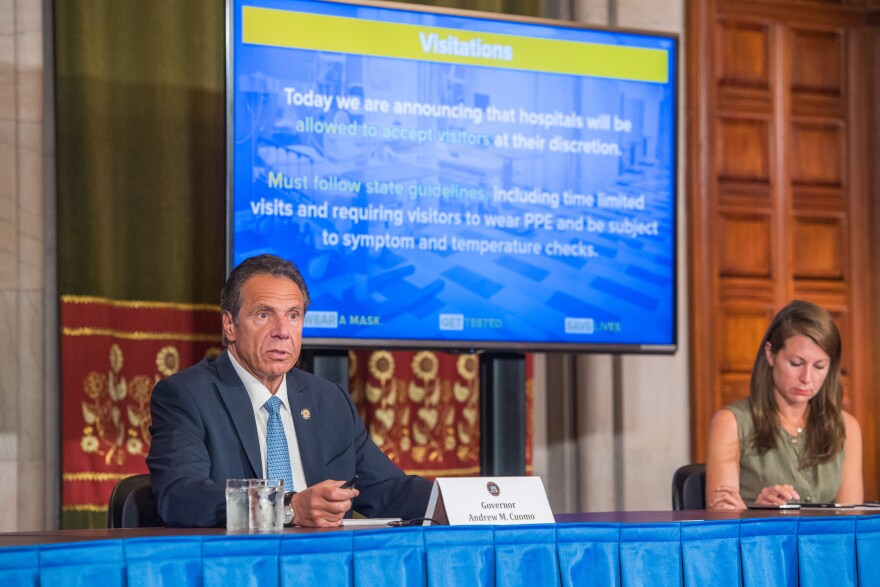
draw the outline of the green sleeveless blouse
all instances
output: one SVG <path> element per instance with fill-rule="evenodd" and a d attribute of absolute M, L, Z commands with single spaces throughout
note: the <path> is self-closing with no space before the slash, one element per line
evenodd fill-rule
<path fill-rule="evenodd" d="M 736 416 L 740 450 L 740 495 L 747 504 L 753 502 L 764 487 L 779 484 L 791 484 L 804 502 L 811 503 L 826 503 L 834 501 L 842 481 L 844 450 L 825 463 L 805 468 L 799 466 L 805 447 L 804 435 L 793 436 L 780 426 L 777 438 L 777 446 L 761 455 L 754 449 L 752 441 L 754 426 L 748 398 L 735 402 L 726 408 Z"/>

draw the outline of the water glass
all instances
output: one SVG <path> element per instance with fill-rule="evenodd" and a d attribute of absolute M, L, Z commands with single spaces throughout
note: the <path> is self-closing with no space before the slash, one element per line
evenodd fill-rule
<path fill-rule="evenodd" d="M 250 514 L 249 519 L 249 529 L 253 532 L 281 532 L 283 528 L 284 508 L 284 485 L 282 479 L 253 479 L 248 487 L 249 505 Z"/>
<path fill-rule="evenodd" d="M 249 528 L 249 497 L 248 490 L 251 480 L 247 479 L 228 479 L 226 483 L 226 503 L 227 531 L 232 532 L 247 532 Z"/>

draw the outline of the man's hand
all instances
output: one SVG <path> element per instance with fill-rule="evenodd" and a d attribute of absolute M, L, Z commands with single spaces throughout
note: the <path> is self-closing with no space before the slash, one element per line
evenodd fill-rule
<path fill-rule="evenodd" d="M 298 526 L 309 527 L 337 527 L 341 525 L 344 515 L 352 506 L 352 500 L 359 495 L 359 491 L 353 488 L 345 490 L 341 487 L 346 481 L 326 480 L 303 491 L 296 493 L 291 500 L 295 513 L 294 524 Z"/>

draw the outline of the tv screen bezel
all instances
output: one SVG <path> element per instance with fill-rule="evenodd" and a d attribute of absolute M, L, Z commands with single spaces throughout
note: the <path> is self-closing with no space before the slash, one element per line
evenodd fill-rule
<path fill-rule="evenodd" d="M 416 350 L 426 349 L 450 352 L 558 352 L 673 355 L 678 351 L 679 252 L 680 206 L 679 151 L 679 104 L 680 38 L 678 33 L 611 26 L 605 26 L 556 19 L 376 0 L 310 0 L 315 2 L 441 15 L 570 29 L 651 37 L 670 41 L 673 67 L 670 72 L 670 84 L 673 89 L 672 154 L 672 257 L 671 342 L 667 344 L 565 342 L 534 342 L 483 341 L 468 338 L 463 340 L 359 338 L 302 336 L 303 349 L 325 350 L 382 348 L 387 349 Z M 234 32 L 233 5 L 239 0 L 226 0 L 225 22 L 226 26 L 226 80 L 225 89 L 226 111 L 226 260 L 227 276 L 233 267 L 234 249 L 234 86 Z"/>

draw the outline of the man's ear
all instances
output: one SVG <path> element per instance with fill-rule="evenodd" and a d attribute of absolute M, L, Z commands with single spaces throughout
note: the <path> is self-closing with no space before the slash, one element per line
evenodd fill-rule
<path fill-rule="evenodd" d="M 229 344 L 235 341 L 235 330 L 234 319 L 229 311 L 223 311 L 221 315 L 223 331 L 226 339 Z"/>
<path fill-rule="evenodd" d="M 772 347 L 771 342 L 767 341 L 764 346 L 765 358 L 772 369 L 774 361 L 774 357 L 772 351 Z M 228 334 L 227 337 L 228 339 Z"/>

